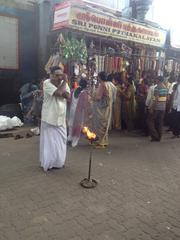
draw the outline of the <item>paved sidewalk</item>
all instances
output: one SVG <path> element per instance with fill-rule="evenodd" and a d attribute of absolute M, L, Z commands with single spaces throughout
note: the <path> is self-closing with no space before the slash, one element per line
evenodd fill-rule
<path fill-rule="evenodd" d="M 80 180 L 87 176 L 89 151 L 90 148 L 84 140 L 79 147 L 74 149 L 69 148 L 65 169 L 51 171 L 45 174 L 39 166 L 38 157 L 38 137 L 16 140 L 9 138 L 0 140 L 0 240 L 115 240 L 180 240 L 180 232 L 180 140 L 170 140 L 168 134 L 161 143 L 152 143 L 146 138 L 120 136 L 117 132 L 110 137 L 111 146 L 106 150 L 94 150 L 92 175 L 99 183 L 97 188 L 91 190 L 83 189 L 79 184 Z"/>

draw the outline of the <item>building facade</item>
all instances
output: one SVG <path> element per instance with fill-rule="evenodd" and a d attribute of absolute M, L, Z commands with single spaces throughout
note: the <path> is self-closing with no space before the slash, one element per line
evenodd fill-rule
<path fill-rule="evenodd" d="M 37 15 L 36 6 L 33 1 L 30 2 L 26 0 L 0 0 L 0 34 L 1 32 L 0 44 L 0 105 L 14 103 L 19 101 L 18 97 L 19 93 L 18 94 L 19 89 L 24 83 L 32 81 L 37 78 L 37 44 L 38 40 L 37 27 Z"/>

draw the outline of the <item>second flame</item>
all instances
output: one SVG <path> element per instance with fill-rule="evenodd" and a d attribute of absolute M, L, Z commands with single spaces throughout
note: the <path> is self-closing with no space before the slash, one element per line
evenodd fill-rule
<path fill-rule="evenodd" d="M 95 133 L 90 131 L 88 127 L 84 127 L 82 131 L 87 137 L 89 140 L 95 140 L 96 138 L 96 134 Z"/>

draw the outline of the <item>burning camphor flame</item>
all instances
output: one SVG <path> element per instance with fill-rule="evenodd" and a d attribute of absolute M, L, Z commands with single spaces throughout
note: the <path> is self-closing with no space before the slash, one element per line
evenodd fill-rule
<path fill-rule="evenodd" d="M 95 140 L 96 138 L 96 134 L 90 131 L 88 127 L 84 127 L 82 131 L 87 137 L 89 140 Z"/>

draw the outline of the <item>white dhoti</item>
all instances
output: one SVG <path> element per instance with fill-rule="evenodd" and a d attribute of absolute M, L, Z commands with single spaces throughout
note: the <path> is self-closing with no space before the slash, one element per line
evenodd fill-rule
<path fill-rule="evenodd" d="M 42 166 L 45 172 L 49 169 L 56 168 L 61 168 L 64 166 L 66 157 L 67 145 L 67 131 L 66 127 L 62 126 L 54 126 L 42 121 L 41 125 L 40 146 L 40 156 L 41 168 Z"/>

